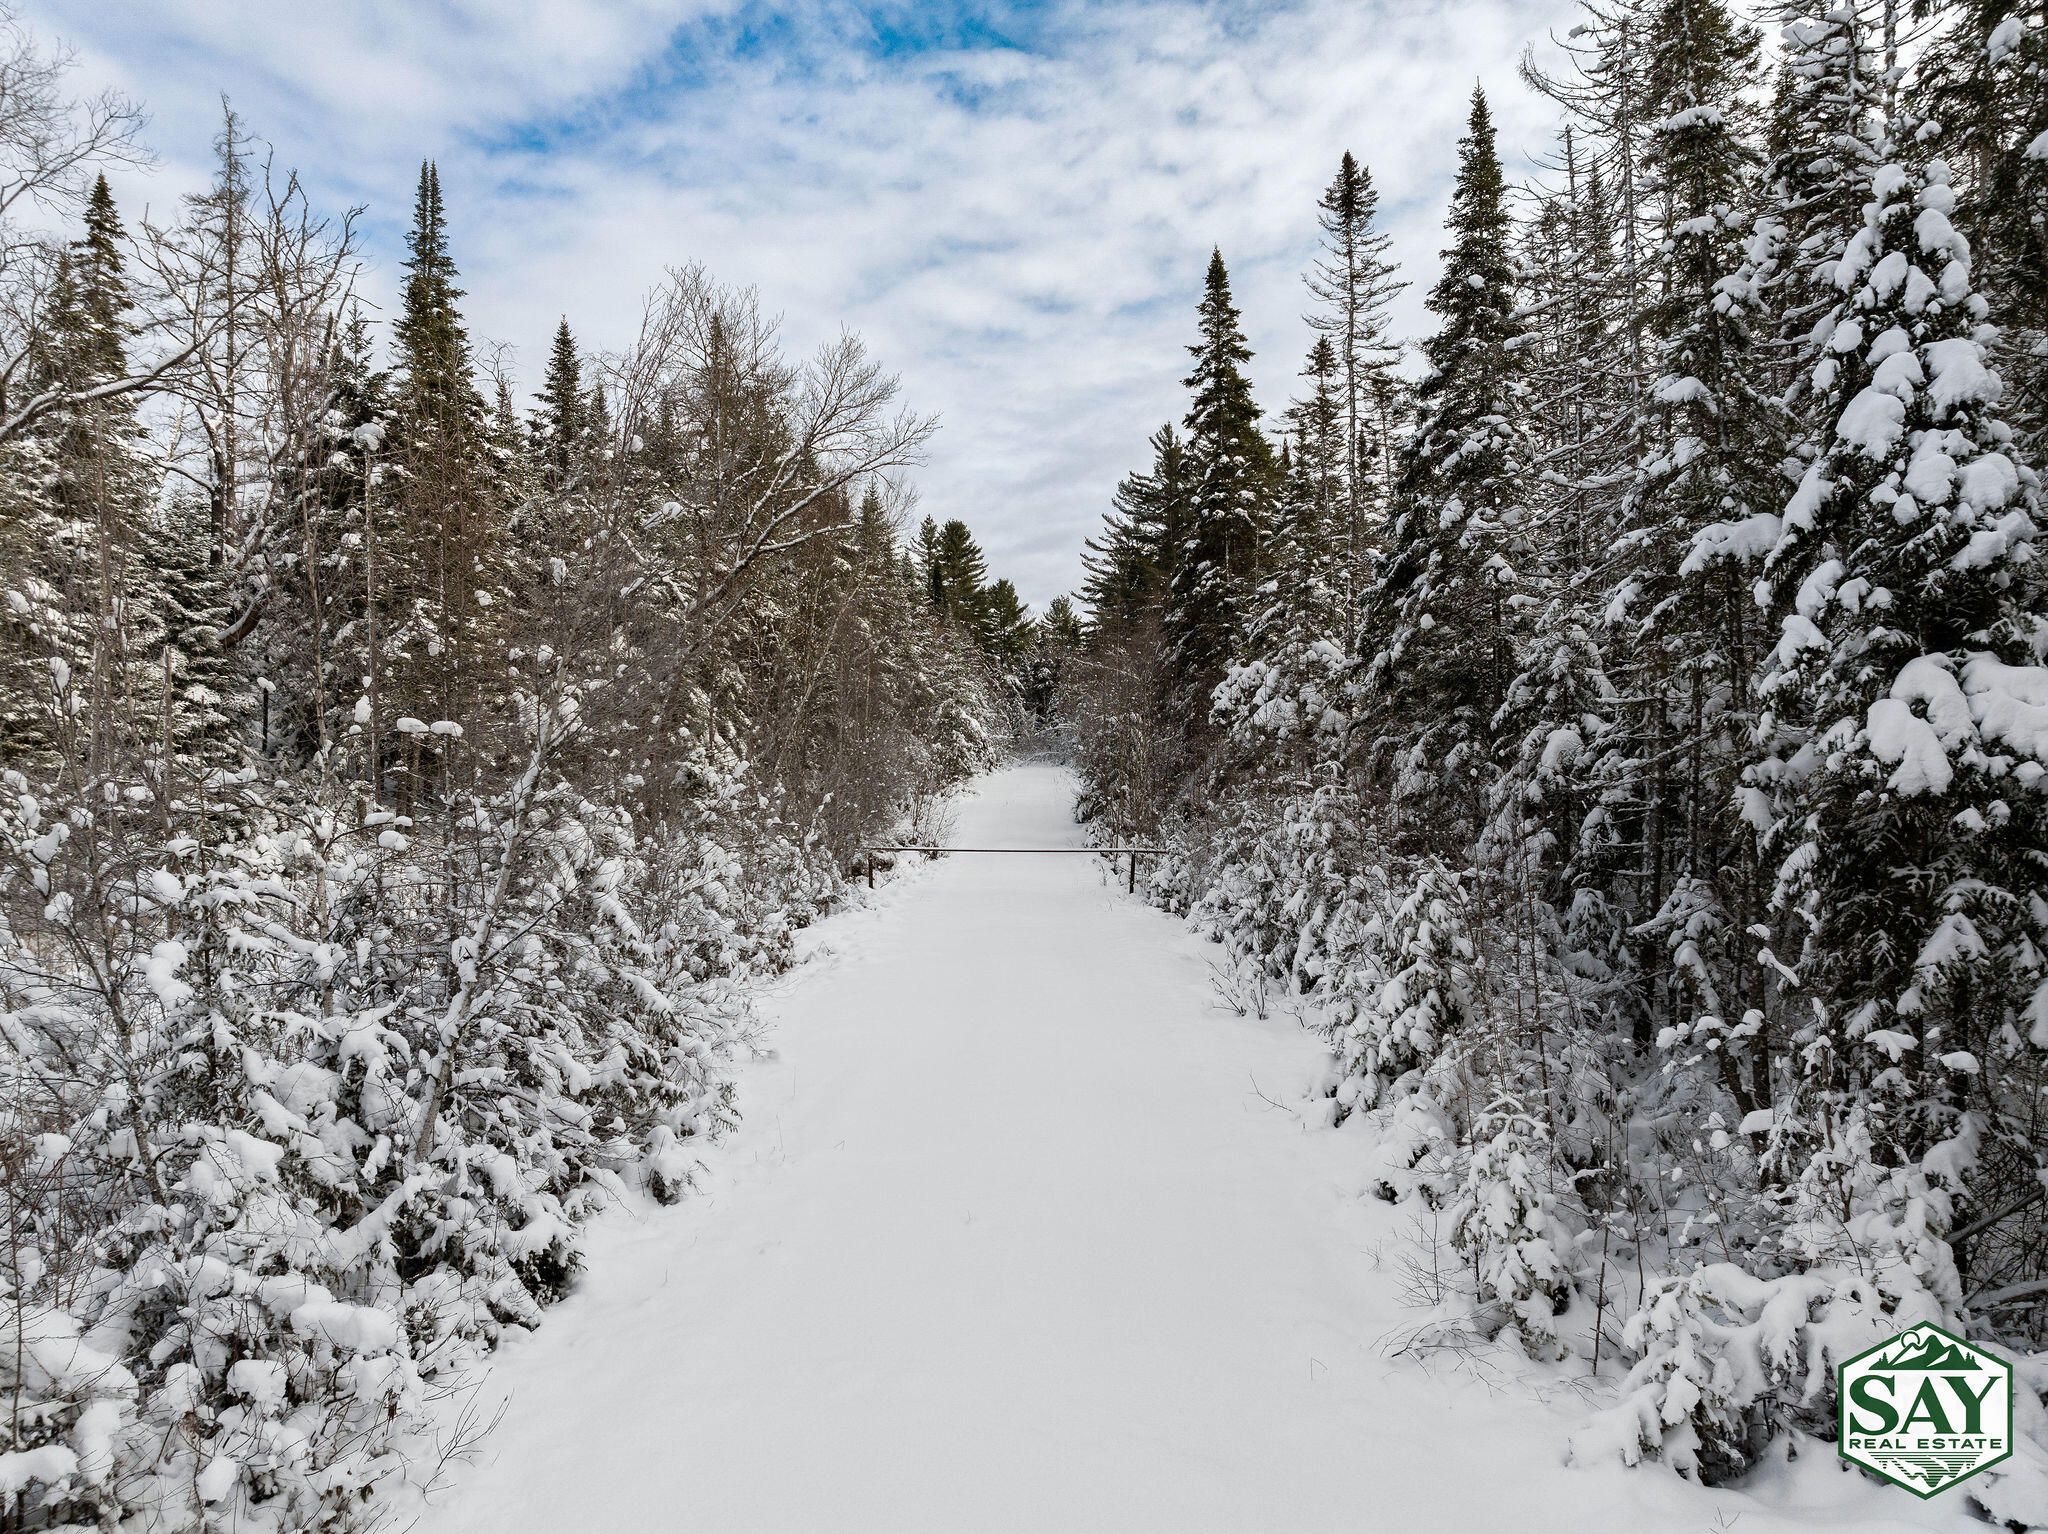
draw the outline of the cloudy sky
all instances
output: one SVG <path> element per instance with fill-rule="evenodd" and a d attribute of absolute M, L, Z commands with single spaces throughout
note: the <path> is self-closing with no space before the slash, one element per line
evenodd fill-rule
<path fill-rule="evenodd" d="M 1148 432 L 1185 409 L 1179 381 L 1208 250 L 1222 247 L 1245 315 L 1262 402 L 1284 406 L 1308 341 L 1300 274 L 1314 250 L 1314 200 L 1347 147 L 1370 166 L 1411 287 L 1396 317 L 1404 335 L 1422 331 L 1457 138 L 1474 81 L 1489 90 L 1511 166 L 1547 149 L 1552 115 L 1514 77 L 1521 48 L 1572 22 L 1570 0 L 1297 0 L 1291 4 L 1097 3 L 760 6 L 691 0 L 16 0 L 31 27 L 74 44 L 92 83 L 117 85 L 146 103 L 158 168 L 116 185 L 124 207 L 166 202 L 200 183 L 222 93 L 327 206 L 365 205 L 374 297 L 393 293 L 412 187 L 422 157 L 438 161 L 473 334 L 509 346 L 521 385 L 531 388 L 558 313 L 598 347 L 625 341 L 641 295 L 666 265 L 699 260 L 724 279 L 754 285 L 803 350 L 845 324 L 864 333 L 917 407 L 945 423 L 918 481 L 925 512 L 964 518 L 1034 605 L 1076 584 L 1080 549 L 1120 475 L 1143 461 Z"/>

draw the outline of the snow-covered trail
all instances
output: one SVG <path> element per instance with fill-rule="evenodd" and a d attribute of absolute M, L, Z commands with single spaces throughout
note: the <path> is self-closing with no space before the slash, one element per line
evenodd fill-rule
<path fill-rule="evenodd" d="M 1345 1133 L 1307 1132 L 1293 1109 L 1320 1053 L 1292 1019 L 1242 1020 L 1214 1005 L 1202 946 L 1176 921 L 1125 896 L 1094 858 L 958 856 L 913 874 L 818 929 L 819 954 L 766 1003 L 779 1056 L 746 1072 L 740 1131 L 710 1153 L 702 1192 L 677 1209 L 611 1217 L 591 1232 L 589 1276 L 538 1332 L 503 1351 L 489 1388 L 510 1400 L 476 1467 L 459 1470 L 424 1527 L 431 1534 L 909 1531 L 1174 1531 L 1717 1529 L 1925 1527 L 1933 1515 L 1902 1494 L 1850 1488 L 1829 1464 L 1781 1474 L 1766 1494 L 1700 1492 L 1659 1473 L 1565 1469 L 1561 1436 L 1579 1412 L 1469 1370 L 1387 1357 L 1382 1339 L 1415 1319 L 1400 1303 L 1401 1214 L 1356 1198 L 1358 1143 Z M 959 809 L 960 846 L 1079 846 L 1066 773 L 1031 763 L 988 777 Z"/>

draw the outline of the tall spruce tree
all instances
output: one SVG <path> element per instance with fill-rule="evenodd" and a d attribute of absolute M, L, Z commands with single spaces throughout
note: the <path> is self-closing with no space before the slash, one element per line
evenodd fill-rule
<path fill-rule="evenodd" d="M 1540 190 L 1522 236 L 1522 282 L 1531 335 L 1526 345 L 1531 429 L 1546 447 L 1546 471 L 1537 492 L 1546 528 L 1543 550 L 1548 574 L 1567 581 L 1582 578 L 1616 531 L 1626 479 L 1621 471 L 1634 441 L 1628 370 L 1615 365 L 1619 339 L 1629 326 L 1621 305 L 1616 265 L 1616 212 L 1597 164 L 1583 150 L 1581 136 L 1567 123 L 1552 163 L 1561 180 Z"/>
<path fill-rule="evenodd" d="M 1860 225 L 1872 171 L 1877 163 L 1879 118 L 1893 85 L 1876 47 L 1878 26 L 1868 5 L 1827 0 L 1795 0 L 1780 7 L 1780 62 L 1765 142 L 1768 157 L 1748 265 L 1765 312 L 1760 339 L 1775 350 L 1754 371 L 1772 368 L 1771 382 L 1795 412 L 1804 412 L 1818 346 L 1839 297 L 1833 282 L 1833 263 Z"/>
<path fill-rule="evenodd" d="M 1263 565 L 1266 572 L 1240 658 L 1215 693 L 1212 716 L 1238 743 L 1242 769 L 1255 776 L 1287 781 L 1309 763 L 1333 755 L 1342 733 L 1343 715 L 1337 707 L 1350 657 L 1347 640 L 1354 627 L 1355 605 L 1344 595 L 1349 550 L 1343 533 L 1350 506 L 1346 481 L 1345 429 L 1334 350 L 1327 336 L 1317 338 L 1304 371 L 1312 386 L 1307 397 L 1291 407 L 1276 469 L 1279 481 Z"/>
<path fill-rule="evenodd" d="M 123 749 L 158 756 L 161 737 L 146 725 L 161 690 L 163 575 L 150 556 L 155 483 L 144 455 L 145 435 L 130 394 L 81 399 L 47 415 L 37 425 L 49 468 L 48 572 L 56 588 L 93 622 L 75 661 L 83 665 L 86 717 L 96 765 L 105 766 Z M 60 256 L 44 344 L 34 360 L 37 390 L 54 387 L 85 394 L 127 375 L 131 314 L 123 226 L 104 175 L 97 177 L 87 199 L 81 235 Z"/>
<path fill-rule="evenodd" d="M 476 390 L 470 344 L 458 305 L 463 291 L 456 285 L 458 273 L 449 248 L 445 211 L 436 164 L 424 162 L 416 191 L 413 225 L 407 236 L 406 281 L 394 336 L 402 379 L 402 406 L 413 430 L 433 430 L 452 436 L 474 432 L 483 407 Z"/>
<path fill-rule="evenodd" d="M 1258 582 L 1268 520 L 1278 487 L 1272 446 L 1260 428 L 1260 414 L 1243 368 L 1252 355 L 1244 337 L 1220 249 L 1212 252 L 1199 311 L 1199 340 L 1188 348 L 1195 367 L 1183 382 L 1194 394 L 1185 422 L 1192 484 L 1187 517 L 1177 539 L 1163 619 L 1173 686 L 1198 731 L 1207 712 L 1207 701 L 1243 636 Z"/>
<path fill-rule="evenodd" d="M 2005 412 L 2036 452 L 2048 430 L 2048 27 L 2048 4 L 2041 0 L 1949 0 L 1929 7 L 1945 23 L 1933 38 L 1909 103 L 1918 116 L 1939 126 L 1939 144 L 1953 173 L 1959 198 L 1957 221 L 1977 252 L 1977 284 L 2000 320 L 1996 359 L 2010 389 Z"/>
<path fill-rule="evenodd" d="M 292 531 L 293 557 L 275 572 L 278 594 L 269 607 L 275 620 L 259 630 L 252 669 L 266 680 L 255 737 L 260 751 L 291 766 L 302 765 L 343 736 L 367 677 L 384 669 L 372 597 L 383 588 L 376 562 L 394 536 L 391 487 L 373 487 L 370 477 L 380 462 L 387 463 L 392 409 L 389 375 L 376 367 L 370 322 L 359 306 L 352 305 L 328 348 L 325 371 L 330 397 L 326 436 L 305 492 L 296 498 L 298 524 Z"/>
<path fill-rule="evenodd" d="M 985 655 L 997 666 L 1013 671 L 1023 662 L 1032 640 L 1032 624 L 1028 611 L 1010 580 L 1002 578 L 990 584 L 983 595 L 977 636 Z"/>
<path fill-rule="evenodd" d="M 573 337 L 565 316 L 561 318 L 552 341 L 537 410 L 533 414 L 533 439 L 544 470 L 557 485 L 567 478 L 584 432 L 584 401 L 581 364 Z"/>
<path fill-rule="evenodd" d="M 1313 572 L 1317 583 L 1327 588 L 1336 585 L 1356 547 L 1349 544 L 1349 476 L 1352 457 L 1346 442 L 1350 435 L 1345 380 L 1337 348 L 1326 334 L 1315 341 L 1301 371 L 1309 392 L 1291 405 L 1286 421 L 1292 438 L 1291 471 L 1299 490 L 1292 498 L 1292 515 L 1276 519 L 1268 535 L 1277 550 L 1273 562 L 1277 567 L 1283 550 L 1302 576 Z"/>
<path fill-rule="evenodd" d="M 1526 912 L 1590 975 L 1613 980 L 1618 908 L 1626 890 L 1615 888 L 1616 831 L 1605 813 L 1601 772 L 1613 749 L 1614 699 L 1600 638 L 1606 598 L 1600 561 L 1617 528 L 1630 446 L 1632 380 L 1614 360 L 1624 323 L 1615 268 L 1614 213 L 1596 160 L 1585 154 L 1577 127 L 1567 122 L 1552 164 L 1560 181 L 1541 190 L 1523 239 L 1524 299 L 1532 331 L 1523 353 L 1528 368 L 1530 428 L 1545 450 L 1544 471 L 1530 487 L 1538 532 L 1525 575 L 1529 620 L 1519 671 L 1494 722 L 1503 767 L 1492 793 L 1482 860 L 1510 876 Z"/>
<path fill-rule="evenodd" d="M 1280 486 L 1269 525 L 1263 565 L 1266 573 L 1249 627 L 1242 661 L 1232 667 L 1216 696 L 1214 714 L 1247 747 L 1246 760 L 1252 768 L 1291 771 L 1299 765 L 1302 745 L 1329 745 L 1335 733 L 1323 728 L 1342 719 L 1332 708 L 1355 628 L 1356 607 L 1346 594 L 1349 553 L 1345 529 L 1350 509 L 1342 380 L 1332 339 L 1322 334 L 1314 342 L 1303 370 L 1310 392 L 1290 406 L 1277 469 Z M 1289 744 L 1283 753 L 1269 750 L 1275 740 Z"/>
<path fill-rule="evenodd" d="M 123 246 L 127 237 L 106 179 L 97 176 L 84 209 L 83 231 L 63 255 L 51 304 L 47 343 L 41 352 L 39 388 L 56 386 L 86 392 L 127 375 L 131 304 Z M 149 491 L 138 453 L 142 435 L 132 396 L 85 400 L 53 416 L 41 429 L 58 459 L 58 497 L 73 515 L 97 519 L 110 515 L 132 522 L 146 514 Z"/>
<path fill-rule="evenodd" d="M 1308 320 L 1333 346 L 1343 424 L 1345 506 L 1342 530 L 1347 556 L 1346 595 L 1354 598 L 1367 566 L 1367 519 L 1384 513 L 1394 449 L 1391 407 L 1397 386 L 1394 371 L 1401 350 L 1388 333 L 1390 305 L 1406 284 L 1396 280 L 1390 238 L 1375 225 L 1379 195 L 1366 168 L 1347 150 L 1317 207 L 1324 251 L 1305 279 L 1319 307 Z"/>
<path fill-rule="evenodd" d="M 1116 487 L 1102 534 L 1088 541 L 1082 558 L 1086 577 L 1081 594 L 1089 605 L 1091 627 L 1097 636 L 1129 634 L 1158 621 L 1189 506 L 1191 474 L 1185 445 L 1170 423 L 1154 433 L 1150 441 L 1154 456 L 1151 469 L 1127 475 Z"/>
<path fill-rule="evenodd" d="M 1746 98 L 1757 82 L 1758 39 L 1717 0 L 1663 0 L 1646 43 L 1645 88 L 1657 113 L 1645 161 L 1659 180 L 1663 230 L 1656 260 L 1656 299 L 1644 319 L 1655 365 L 1649 403 L 1636 424 L 1638 464 L 1610 560 L 1608 617 L 1620 652 L 1610 674 L 1626 700 L 1613 776 L 1628 786 L 1637 856 L 1640 1038 L 1674 1014 L 1733 1022 L 1761 1004 L 1765 982 L 1743 933 L 1761 918 L 1764 892 L 1749 833 L 1732 796 L 1755 712 L 1751 689 L 1759 643 L 1748 563 L 1759 551 L 1737 531 L 1782 499 L 1785 436 L 1754 335 L 1760 312 L 1756 284 L 1746 279 L 1744 195 L 1756 158 L 1743 133 Z"/>
<path fill-rule="evenodd" d="M 126 370 L 126 324 L 130 301 L 125 277 L 126 263 L 121 247 L 126 236 L 105 176 L 99 174 L 87 199 L 82 237 L 73 244 L 71 269 L 78 306 L 76 328 L 69 340 L 73 362 L 84 375 L 102 382 L 120 377 Z"/>
<path fill-rule="evenodd" d="M 987 615 L 986 559 L 964 521 L 955 518 L 935 527 L 928 518 L 919 552 L 931 605 L 945 618 L 973 632 L 982 633 Z"/>
<path fill-rule="evenodd" d="M 2038 894 L 2048 821 L 2039 793 L 2019 787 L 2048 771 L 2041 580 L 2032 548 L 2041 488 L 1997 410 L 2001 384 L 1989 365 L 1987 307 L 1972 285 L 1970 247 L 1950 221 L 1958 203 L 1943 161 L 1918 172 L 1893 159 L 1876 170 L 1865 220 L 1833 267 L 1840 303 L 1812 385 L 1830 420 L 1823 445 L 1773 529 L 1764 572 L 1780 633 L 1761 684 L 1771 751 L 1749 777 L 1767 803 L 1779 901 L 1792 920 L 1798 1005 L 1784 1048 L 1798 1067 L 1789 1139 L 1818 1155 L 1856 1114 L 1885 1164 L 1917 1160 L 1945 1140 L 2010 1129 L 2010 1103 L 1998 1097 L 2018 1051 L 2048 1048 L 2048 927 Z"/>
<path fill-rule="evenodd" d="M 492 462 L 486 404 L 476 386 L 472 350 L 459 306 L 458 272 L 451 253 L 438 169 L 429 161 L 421 169 L 408 248 L 402 308 L 395 329 L 398 511 L 373 602 L 385 609 L 383 656 L 393 668 L 388 702 L 415 717 L 458 720 L 475 707 L 492 681 L 479 670 L 504 611 L 509 569 L 520 553 L 499 535 L 505 514 L 504 489 Z M 420 792 L 446 764 L 439 738 L 411 735 L 402 742 L 403 793 Z"/>
<path fill-rule="evenodd" d="M 1526 494 L 1533 454 L 1525 436 L 1524 327 L 1517 318 L 1511 223 L 1491 115 L 1482 91 L 1474 90 L 1448 221 L 1444 271 L 1426 301 L 1440 327 L 1422 346 L 1430 371 L 1416 388 L 1418 425 L 1402 452 L 1395 516 L 1381 570 L 1366 598 L 1363 684 L 1370 754 L 1399 799 L 1430 810 L 1413 822 L 1431 838 L 1462 848 L 1475 833 L 1492 756 L 1493 721 L 1516 671 L 1519 569 L 1529 534 Z"/>

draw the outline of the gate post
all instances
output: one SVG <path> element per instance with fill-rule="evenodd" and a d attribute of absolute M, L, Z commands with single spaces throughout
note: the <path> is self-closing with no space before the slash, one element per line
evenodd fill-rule
<path fill-rule="evenodd" d="M 1139 853 L 1134 847 L 1129 854 L 1129 869 L 1127 889 L 1128 893 L 1135 894 L 1135 885 L 1137 864 Z"/>

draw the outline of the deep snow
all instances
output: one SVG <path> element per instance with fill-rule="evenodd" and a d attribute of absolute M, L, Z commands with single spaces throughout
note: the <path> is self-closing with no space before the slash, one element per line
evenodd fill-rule
<path fill-rule="evenodd" d="M 916 1532 L 1403 1530 L 1627 1531 L 1973 1529 L 1956 1492 L 1928 1504 L 1838 1470 L 1831 1448 L 1765 1473 L 1748 1490 L 1701 1490 L 1659 1469 L 1567 1468 L 1563 1442 L 1588 1405 L 1564 1379 L 1494 1356 L 1472 1362 L 1392 1356 L 1387 1340 L 1418 1320 L 1401 1300 L 1408 1214 L 1359 1196 L 1364 1130 L 1310 1130 L 1296 1111 L 1322 1051 L 1290 1016 L 1244 1020 L 1215 1005 L 1207 949 L 1173 919 L 1126 896 L 1098 859 L 959 855 L 914 872 L 814 932 L 814 957 L 764 1003 L 777 1053 L 744 1075 L 741 1130 L 708 1153 L 701 1191 L 677 1209 L 615 1213 L 590 1234 L 588 1275 L 538 1332 L 505 1347 L 486 1389 L 507 1408 L 474 1467 L 457 1470 L 423 1534 Z M 984 778 L 961 805 L 953 841 L 962 846 L 1081 846 L 1065 772 L 1033 762 Z"/>

